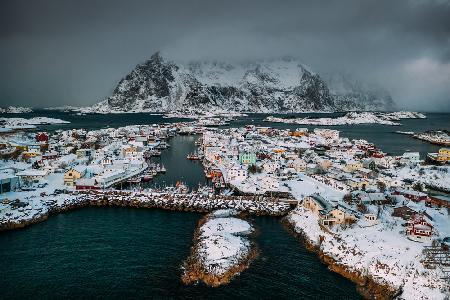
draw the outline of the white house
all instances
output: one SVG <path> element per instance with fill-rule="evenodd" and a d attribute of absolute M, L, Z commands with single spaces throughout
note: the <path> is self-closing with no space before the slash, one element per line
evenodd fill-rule
<path fill-rule="evenodd" d="M 339 131 L 330 129 L 315 128 L 317 129 L 314 129 L 314 133 L 326 139 L 336 140 L 339 139 Z"/>
<path fill-rule="evenodd" d="M 248 174 L 247 168 L 245 166 L 241 165 L 234 165 L 230 167 L 227 172 L 227 177 L 228 181 L 243 181 L 247 178 Z"/>
<path fill-rule="evenodd" d="M 400 158 L 400 163 L 405 164 L 411 165 L 415 165 L 420 163 L 420 153 L 418 152 L 405 152 Z"/>
<path fill-rule="evenodd" d="M 306 170 L 307 165 L 306 161 L 300 158 L 298 158 L 293 161 L 292 166 L 297 172 L 305 172 Z"/>
<path fill-rule="evenodd" d="M 269 173 L 273 173 L 280 169 L 281 167 L 280 163 L 276 161 L 268 161 L 263 164 L 263 168 L 265 171 Z"/>
<path fill-rule="evenodd" d="M 21 181 L 25 182 L 29 182 L 41 180 L 46 178 L 48 174 L 49 173 L 45 170 L 27 169 L 17 173 L 18 174 L 15 175 L 19 177 Z"/>

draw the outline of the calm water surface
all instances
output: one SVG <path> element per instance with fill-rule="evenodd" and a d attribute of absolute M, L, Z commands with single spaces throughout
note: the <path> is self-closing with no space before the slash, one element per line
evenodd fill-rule
<path fill-rule="evenodd" d="M 0 233 L 0 273 L 1 299 L 29 298 L 134 298 L 237 298 L 330 299 L 359 299 L 355 285 L 342 277 L 331 272 L 319 261 L 315 254 L 309 252 L 292 236 L 285 230 L 277 218 L 258 217 L 253 220 L 259 232 L 256 238 L 261 254 L 250 266 L 250 268 L 234 279 L 229 285 L 210 289 L 202 284 L 187 286 L 182 284 L 180 266 L 189 254 L 193 233 L 202 214 L 177 212 L 149 209 L 115 208 L 86 208 L 51 217 L 48 221 L 24 229 Z"/>

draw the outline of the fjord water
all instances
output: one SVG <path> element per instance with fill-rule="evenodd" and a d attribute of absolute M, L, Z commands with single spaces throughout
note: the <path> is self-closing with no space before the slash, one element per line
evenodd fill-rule
<path fill-rule="evenodd" d="M 308 252 L 299 241 L 287 232 L 277 218 L 257 217 L 252 220 L 259 232 L 256 238 L 260 252 L 259 257 L 251 263 L 250 268 L 237 277 L 228 285 L 217 288 L 209 288 L 202 284 L 186 286 L 181 282 L 182 264 L 189 254 L 193 234 L 201 214 L 147 209 L 113 208 L 86 208 L 50 217 L 47 221 L 24 229 L 0 233 L 0 253 L 1 257 L 0 272 L 1 299 L 27 298 L 91 298 L 95 297 L 110 298 L 246 298 L 311 298 L 359 299 L 355 285 L 342 277 L 329 271 L 318 259 L 316 254 Z"/>
<path fill-rule="evenodd" d="M 150 209 L 112 208 L 86 208 L 50 217 L 47 221 L 21 230 L 0 233 L 0 299 L 25 298 L 90 298 L 94 297 L 123 298 L 276 298 L 359 299 L 354 284 L 327 269 L 319 260 L 316 254 L 308 252 L 299 241 L 288 233 L 277 218 L 259 217 L 253 219 L 258 231 L 256 239 L 261 255 L 239 276 L 228 285 L 217 288 L 208 288 L 203 285 L 185 286 L 180 281 L 182 261 L 188 256 L 197 222 L 203 215 L 195 213 L 172 212 Z M 342 131 L 341 135 L 353 138 L 363 138 L 373 142 L 383 150 L 393 154 L 400 154 L 407 150 L 425 152 L 435 151 L 440 148 L 404 135 L 394 134 L 394 130 L 411 131 L 422 131 L 434 129 L 450 129 L 450 114 L 427 114 L 427 120 L 401 120 L 402 126 L 362 125 L 332 127 Z M 178 136 L 170 140 L 171 147 L 163 152 L 161 158 L 155 159 L 165 165 L 168 173 L 157 176 L 152 185 L 172 185 L 181 180 L 191 187 L 206 183 L 201 165 L 187 160 L 186 155 L 195 150 L 195 136 Z M 181 121 L 181 119 L 164 119 L 161 115 L 140 114 L 90 115 L 82 116 L 56 112 L 36 112 L 22 117 L 45 116 L 67 120 L 70 124 L 45 127 L 41 129 L 64 129 L 77 128 L 94 129 L 130 125 Z M 303 126 L 269 123 L 261 121 L 267 115 L 253 114 L 232 122 L 230 126 L 240 126 L 251 124 L 281 128 L 294 128 Z"/>

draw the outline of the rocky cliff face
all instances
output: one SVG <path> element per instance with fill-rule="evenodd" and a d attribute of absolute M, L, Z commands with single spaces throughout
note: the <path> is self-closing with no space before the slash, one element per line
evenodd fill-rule
<path fill-rule="evenodd" d="M 228 111 L 255 112 L 295 112 L 318 111 L 354 110 L 384 110 L 390 108 L 379 94 L 361 89 L 346 90 L 344 94 L 330 93 L 328 85 L 322 78 L 294 59 L 285 59 L 244 63 L 234 65 L 221 62 L 193 62 L 185 64 L 181 64 L 165 60 L 159 53 L 155 53 L 149 60 L 137 66 L 134 70 L 121 80 L 115 89 L 113 95 L 93 107 L 97 111 L 135 111 L 162 112 L 192 108 L 198 110 L 206 110 L 217 109 Z"/>

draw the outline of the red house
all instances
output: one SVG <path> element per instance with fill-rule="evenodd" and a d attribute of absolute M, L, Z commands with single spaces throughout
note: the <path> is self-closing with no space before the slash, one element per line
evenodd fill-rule
<path fill-rule="evenodd" d="M 37 133 L 35 137 L 37 143 L 38 142 L 48 142 L 48 135 L 44 132 L 41 132 Z"/>
<path fill-rule="evenodd" d="M 431 240 L 431 236 L 433 232 L 433 225 L 425 219 L 422 215 L 417 214 L 412 216 L 406 224 L 407 228 L 406 229 L 406 234 L 408 239 L 419 242 L 425 242 Z"/>
<path fill-rule="evenodd" d="M 398 190 L 392 193 L 394 195 L 402 195 L 406 198 L 413 201 L 417 202 L 424 201 L 428 201 L 429 199 L 428 195 L 424 193 L 418 191 L 402 189 L 403 190 Z"/>
<path fill-rule="evenodd" d="M 76 188 L 76 190 L 98 190 L 101 188 L 96 180 L 92 178 L 81 178 L 77 180 L 75 184 Z"/>

